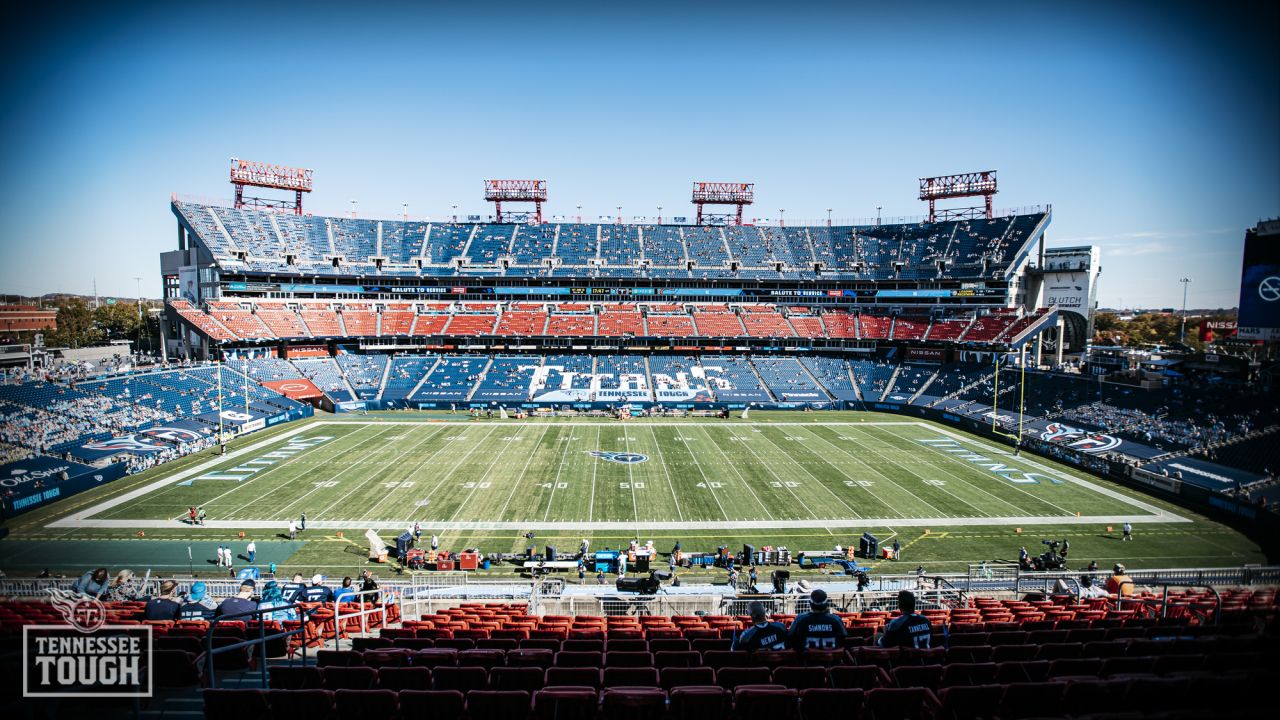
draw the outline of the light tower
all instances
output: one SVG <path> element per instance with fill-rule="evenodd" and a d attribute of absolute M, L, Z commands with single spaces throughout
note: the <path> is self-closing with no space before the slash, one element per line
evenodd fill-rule
<path fill-rule="evenodd" d="M 1187 292 L 1191 279 L 1184 277 L 1178 281 L 1183 284 L 1184 289 L 1181 316 L 1181 327 L 1179 340 L 1180 344 L 1185 344 L 1186 314 Z"/>
<path fill-rule="evenodd" d="M 919 178 L 919 199 L 929 201 L 929 222 L 936 222 L 935 200 L 982 196 L 985 200 L 985 217 L 990 220 L 993 214 L 992 199 L 997 190 L 996 170 L 992 170 L 926 178 Z M 943 219 L 962 218 L 976 218 L 981 208 L 974 207 L 943 210 Z"/>
<path fill-rule="evenodd" d="M 754 183 L 746 183 L 698 182 L 693 183 L 692 202 L 697 206 L 696 225 L 702 225 L 704 216 L 704 205 L 732 205 L 737 206 L 733 224 L 742 225 L 743 206 L 754 203 Z"/>
<path fill-rule="evenodd" d="M 313 187 L 313 171 L 309 169 L 288 167 L 231 158 L 230 181 L 235 187 L 234 208 L 239 209 L 251 207 L 285 210 L 290 210 L 297 215 L 302 215 L 302 194 L 311 192 Z M 293 191 L 295 196 L 292 205 L 288 200 L 267 198 L 249 197 L 244 196 L 244 187 L 252 187 Z"/>
<path fill-rule="evenodd" d="M 485 180 L 485 200 L 495 203 L 495 216 L 498 223 L 503 223 L 502 202 L 531 202 L 535 204 L 534 219 L 535 224 L 542 224 L 542 203 L 547 200 L 547 182 L 543 180 Z"/>

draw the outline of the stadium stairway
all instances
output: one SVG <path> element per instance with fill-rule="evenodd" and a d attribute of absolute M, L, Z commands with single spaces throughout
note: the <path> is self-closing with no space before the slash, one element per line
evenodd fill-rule
<path fill-rule="evenodd" d="M 854 373 L 851 365 L 847 362 L 845 362 L 845 370 L 853 387 L 856 396 L 859 401 L 865 403 L 866 399 L 861 390 L 859 382 Z"/>
<path fill-rule="evenodd" d="M 381 400 L 385 391 L 391 368 L 393 363 L 389 360 L 385 364 L 383 373 L 379 383 L 376 399 Z"/>
<path fill-rule="evenodd" d="M 776 402 L 777 398 L 764 380 L 759 371 L 752 362 L 748 361 L 745 363 L 755 377 L 760 387 L 772 401 Z"/>
<path fill-rule="evenodd" d="M 486 375 L 489 371 L 493 364 L 494 356 L 490 355 L 483 368 L 476 374 L 476 378 L 471 389 L 466 396 L 466 401 L 470 402 L 473 398 L 475 393 L 482 383 Z"/>
<path fill-rule="evenodd" d="M 892 373 L 886 384 L 884 391 L 881 394 L 879 398 L 876 398 L 877 401 L 882 401 L 890 395 L 899 376 L 903 365 L 901 364 L 896 364 Z"/>
<path fill-rule="evenodd" d="M 921 385 L 915 394 L 913 394 L 909 401 L 909 404 L 914 404 L 918 398 L 922 396 L 938 377 L 938 371 L 935 370 Z"/>

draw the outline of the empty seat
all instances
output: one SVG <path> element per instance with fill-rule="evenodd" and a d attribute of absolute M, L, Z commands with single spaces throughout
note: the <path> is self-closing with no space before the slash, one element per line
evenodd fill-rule
<path fill-rule="evenodd" d="M 725 720 L 729 719 L 732 696 L 728 690 L 714 685 L 689 685 L 671 689 L 669 697 L 669 719 L 674 720 Z"/>
<path fill-rule="evenodd" d="M 734 692 L 734 708 L 738 720 L 793 720 L 798 717 L 798 691 L 793 689 L 764 685 L 745 685 L 737 688 Z"/>
<path fill-rule="evenodd" d="M 539 720 L 594 720 L 597 713 L 597 693 L 595 689 L 579 687 L 548 687 L 533 694 L 533 717 Z"/>
<path fill-rule="evenodd" d="M 458 650 L 450 648 L 437 648 L 412 651 L 409 664 L 414 666 L 431 667 L 456 666 Z"/>
<path fill-rule="evenodd" d="M 268 690 L 268 701 L 271 707 L 273 718 L 327 718 L 333 710 L 333 692 L 325 689 L 309 689 L 305 690 Z"/>
<path fill-rule="evenodd" d="M 384 667 L 377 670 L 377 687 L 396 691 L 413 689 L 418 690 L 426 690 L 432 688 L 432 673 L 430 668 L 420 667 Z"/>
<path fill-rule="evenodd" d="M 603 653 L 599 652 L 562 651 L 556 654 L 554 664 L 555 667 L 578 667 L 601 668 L 603 661 Z"/>
<path fill-rule="evenodd" d="M 670 690 L 675 687 L 690 685 L 716 685 L 715 671 L 711 668 L 704 666 L 700 667 L 671 667 L 659 669 L 660 686 L 665 689 Z"/>
<path fill-rule="evenodd" d="M 337 715 L 344 720 L 384 720 L 398 716 L 398 693 L 387 689 L 339 689 L 334 692 L 334 699 Z"/>
<path fill-rule="evenodd" d="M 874 688 L 867 693 L 865 704 L 866 712 L 863 716 L 876 720 L 885 720 L 891 718 L 923 718 L 931 714 L 938 704 L 936 698 L 931 691 L 925 688 Z"/>
<path fill-rule="evenodd" d="M 463 717 L 465 706 L 464 695 L 456 690 L 404 690 L 399 693 L 399 704 L 402 718 L 431 718 L 431 720 L 458 720 Z"/>
<path fill-rule="evenodd" d="M 997 664 L 990 662 L 982 663 L 950 663 L 944 666 L 943 672 L 940 682 L 940 687 L 972 685 L 980 685 L 994 683 L 997 671 Z"/>
<path fill-rule="evenodd" d="M 865 691 L 859 689 L 809 688 L 801 691 L 799 707 L 802 720 L 834 720 L 838 718 L 856 718 L 860 716 L 865 697 Z"/>
<path fill-rule="evenodd" d="M 552 650 L 541 648 L 528 648 L 522 647 L 516 650 L 507 652 L 506 661 L 508 666 L 548 668 L 553 664 L 554 654 Z"/>
<path fill-rule="evenodd" d="M 270 716 L 267 692 L 259 689 L 234 689 L 210 688 L 203 691 L 204 716 L 208 720 L 267 720 Z"/>
<path fill-rule="evenodd" d="M 1048 677 L 1053 678 L 1068 676 L 1097 676 L 1101 671 L 1103 661 L 1098 658 L 1064 658 L 1051 660 Z"/>
<path fill-rule="evenodd" d="M 488 672 L 482 667 L 464 667 L 442 666 L 433 669 L 432 673 L 434 690 L 458 690 L 465 693 L 475 690 L 488 689 Z"/>
<path fill-rule="evenodd" d="M 942 665 L 921 665 L 919 666 L 904 666 L 894 668 L 891 672 L 891 676 L 896 686 L 901 688 L 912 687 L 924 687 L 935 691 L 940 685 L 944 670 Z"/>
<path fill-rule="evenodd" d="M 458 655 L 458 665 L 469 667 L 482 667 L 487 670 L 505 664 L 505 651 L 493 649 L 472 649 L 460 651 Z"/>
<path fill-rule="evenodd" d="M 857 665 L 853 666 L 838 666 L 828 669 L 828 676 L 831 686 L 837 688 L 852 688 L 869 689 L 879 687 L 888 684 L 888 675 L 880 668 L 873 665 Z"/>
<path fill-rule="evenodd" d="M 611 651 L 604 654 L 604 667 L 654 667 L 654 656 L 648 652 L 616 651 Z"/>
<path fill-rule="evenodd" d="M 475 690 L 468 693 L 466 699 L 466 710 L 470 720 L 511 720 L 528 716 L 531 702 L 531 693 L 521 690 Z"/>
<path fill-rule="evenodd" d="M 329 690 L 346 689 L 372 689 L 377 679 L 377 670 L 371 667 L 327 667 L 322 669 L 323 686 Z"/>
<path fill-rule="evenodd" d="M 531 692 L 541 689 L 544 685 L 544 670 L 536 667 L 496 667 L 491 670 L 489 674 L 490 687 L 495 690 L 523 690 Z"/>
<path fill-rule="evenodd" d="M 593 667 L 575 667 L 569 668 L 553 667 L 547 669 L 544 679 L 544 686 L 584 686 L 599 689 L 602 683 L 600 669 Z"/>
<path fill-rule="evenodd" d="M 997 684 L 981 684 L 976 685 L 943 687 L 939 693 L 940 710 L 939 717 L 956 719 L 990 717 L 996 714 L 1004 692 L 1004 687 Z"/>
<path fill-rule="evenodd" d="M 666 709 L 667 693 L 655 687 L 608 687 L 601 695 L 601 713 L 603 717 L 622 720 L 651 720 L 662 716 Z"/>
<path fill-rule="evenodd" d="M 654 653 L 654 666 L 660 669 L 668 667 L 694 667 L 702 665 L 702 658 L 700 653 L 689 650 L 681 651 L 658 651 Z"/>
<path fill-rule="evenodd" d="M 602 683 L 604 688 L 625 686 L 638 687 L 659 687 L 659 673 L 656 668 L 648 667 L 607 667 L 603 670 Z"/>
<path fill-rule="evenodd" d="M 812 688 L 818 688 L 827 686 L 827 673 L 824 667 L 808 667 L 784 666 L 773 668 L 772 673 L 772 682 L 791 689 L 801 690 Z"/>
<path fill-rule="evenodd" d="M 1032 682 L 1040 682 L 1047 678 L 1050 665 L 1049 661 L 1014 661 L 997 663 L 997 670 L 996 681 L 1003 683 Z"/>
<path fill-rule="evenodd" d="M 731 691 L 741 685 L 749 685 L 770 684 L 772 680 L 772 675 L 769 668 L 761 667 L 727 667 L 716 670 L 717 684 Z"/>

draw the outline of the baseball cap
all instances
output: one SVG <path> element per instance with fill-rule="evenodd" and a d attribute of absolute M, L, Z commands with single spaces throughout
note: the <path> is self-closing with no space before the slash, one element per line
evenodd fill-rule
<path fill-rule="evenodd" d="M 810 606 L 816 609 L 825 608 L 828 603 L 828 597 L 826 592 L 823 589 L 819 588 L 812 591 L 810 595 Z"/>
<path fill-rule="evenodd" d="M 206 584 L 203 582 L 196 582 L 191 587 L 189 594 L 190 599 L 197 602 L 204 599 L 206 592 Z"/>
<path fill-rule="evenodd" d="M 319 574 L 312 575 L 311 582 L 313 584 L 321 584 L 324 580 L 323 576 Z"/>
<path fill-rule="evenodd" d="M 240 582 L 239 587 L 243 589 L 247 587 L 251 589 L 256 588 L 256 584 L 254 580 L 247 578 Z"/>
<path fill-rule="evenodd" d="M 1124 573 L 1126 569 L 1123 564 L 1117 563 L 1114 567 L 1114 574 L 1120 574 Z"/>

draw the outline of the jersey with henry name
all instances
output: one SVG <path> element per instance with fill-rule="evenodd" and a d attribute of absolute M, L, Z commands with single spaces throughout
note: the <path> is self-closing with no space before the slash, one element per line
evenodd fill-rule
<path fill-rule="evenodd" d="M 843 639 L 848 634 L 840 617 L 829 612 L 809 612 L 796 617 L 790 628 L 790 645 L 797 649 L 835 649 L 841 647 Z"/>
<path fill-rule="evenodd" d="M 786 627 L 777 622 L 768 622 L 766 623 L 753 625 L 741 633 L 734 642 L 732 649 L 745 651 L 764 650 L 782 650 L 787 648 L 788 636 Z"/>

